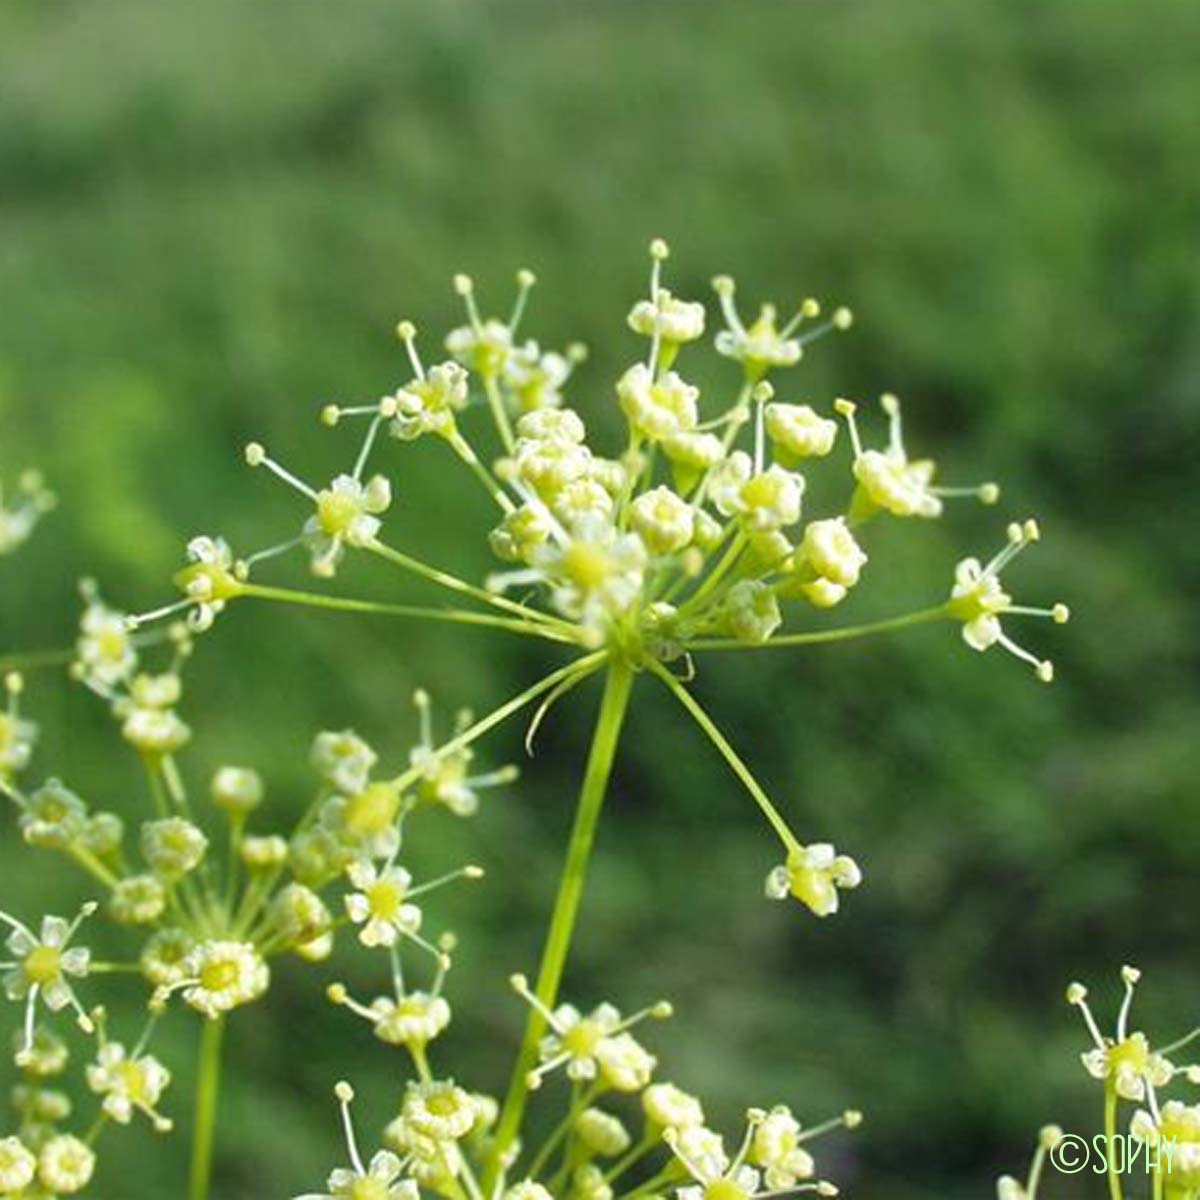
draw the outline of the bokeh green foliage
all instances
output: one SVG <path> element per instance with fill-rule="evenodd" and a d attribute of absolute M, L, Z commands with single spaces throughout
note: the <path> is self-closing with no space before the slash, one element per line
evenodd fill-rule
<path fill-rule="evenodd" d="M 813 1119 L 852 1103 L 869 1114 L 860 1136 L 839 1144 L 829 1170 L 857 1194 L 911 1200 L 986 1194 L 997 1171 L 1020 1167 L 1043 1120 L 1090 1134 L 1098 1102 L 1075 1057 L 1084 1040 L 1061 990 L 1077 974 L 1115 1006 L 1119 962 L 1133 957 L 1148 974 L 1139 1008 L 1148 1028 L 1172 1036 L 1196 1023 L 1195 887 L 1197 475 L 1200 327 L 1195 215 L 1200 209 L 1200 10 L 1192 0 L 843 0 L 565 4 L 294 0 L 60 3 L 0 6 L 0 471 L 42 466 L 63 501 L 35 543 L 0 567 L 0 639 L 6 647 L 63 645 L 76 612 L 74 579 L 94 573 L 114 601 L 135 608 L 162 600 L 186 536 L 215 531 L 248 548 L 288 532 L 300 516 L 292 497 L 242 468 L 238 447 L 253 435 L 314 480 L 346 464 L 350 434 L 316 426 L 320 403 L 376 397 L 405 378 L 393 321 L 410 315 L 433 339 L 459 317 L 448 275 L 463 268 L 504 308 L 519 264 L 541 275 L 528 326 L 549 346 L 581 337 L 594 351 L 571 391 L 596 426 L 617 430 L 610 380 L 637 350 L 622 316 L 643 289 L 649 236 L 672 240 L 671 287 L 697 297 L 717 269 L 736 272 L 744 298 L 819 295 L 854 305 L 859 322 L 779 382 L 783 399 L 905 397 L 912 443 L 936 453 L 948 478 L 1003 480 L 1002 510 L 955 509 L 936 527 L 894 523 L 871 531 L 872 580 L 845 613 L 889 612 L 941 595 L 958 554 L 991 550 L 1007 516 L 1039 515 L 1046 539 L 1011 575 L 1021 597 L 1069 600 L 1077 617 L 1066 630 L 1036 626 L 1028 639 L 1057 660 L 1060 682 L 1046 689 L 997 651 L 981 659 L 940 626 L 861 646 L 723 658 L 702 664 L 698 690 L 805 837 L 832 840 L 862 860 L 868 881 L 832 923 L 759 898 L 775 849 L 747 800 L 678 710 L 647 684 L 636 701 L 569 979 L 573 995 L 635 1004 L 663 993 L 678 1001 L 679 1019 L 654 1032 L 669 1070 L 731 1125 L 744 1105 L 785 1100 Z M 420 682 L 446 707 L 495 704 L 554 659 L 497 637 L 244 606 L 223 617 L 189 671 L 194 780 L 224 760 L 262 768 L 281 821 L 306 801 L 305 745 L 315 728 L 352 724 L 398 762 L 415 732 L 408 696 Z M 551 719 L 522 783 L 467 826 L 432 819 L 412 840 L 419 868 L 478 858 L 490 877 L 442 906 L 462 938 L 448 1061 L 471 1084 L 497 1086 L 522 1015 L 502 980 L 534 963 L 596 695 L 579 693 Z M 234 1023 L 235 1068 L 222 1113 L 221 1197 L 279 1197 L 312 1185 L 338 1151 L 328 1086 L 347 1074 L 381 1122 L 400 1082 L 363 1028 L 322 1001 L 320 971 L 281 970 L 269 1002 Z M 484 570 L 485 501 L 449 479 L 440 446 L 383 452 L 398 495 L 388 535 L 464 573 Z M 28 699 L 47 731 L 39 761 L 98 804 L 138 812 L 140 778 L 94 701 L 40 675 Z M 110 1196 L 161 1196 L 184 1149 L 141 1131 L 111 1141 Z M 10 826 L 0 856 L 6 908 L 63 910 L 83 889 L 20 847 Z M 337 591 L 419 596 L 375 563 L 349 562 Z M 339 972 L 365 991 L 379 964 L 348 953 Z M 712 365 L 696 371 L 722 406 L 733 379 Z M 1049 1177 L 1047 1194 L 1085 1195 L 1092 1178 Z M 487 746 L 493 761 L 522 754 L 516 727 Z M 178 1016 L 166 1032 L 170 1054 L 183 1055 L 193 1026 Z M 182 1071 L 171 1106 L 186 1118 L 189 1082 Z"/>

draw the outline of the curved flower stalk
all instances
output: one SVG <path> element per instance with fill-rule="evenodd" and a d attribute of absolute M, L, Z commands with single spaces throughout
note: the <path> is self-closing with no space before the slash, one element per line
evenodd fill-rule
<path fill-rule="evenodd" d="M 890 430 L 883 450 L 866 449 L 853 401 L 815 402 L 781 379 L 819 338 L 851 328 L 851 312 L 806 299 L 787 317 L 769 303 L 747 324 L 727 275 L 713 280 L 725 325 L 714 344 L 735 373 L 725 394 L 702 396 L 685 366 L 707 328 L 705 305 L 673 295 L 661 282 L 668 246 L 653 242 L 648 295 L 634 302 L 626 322 L 642 348 L 612 387 L 625 436 L 605 449 L 591 439 L 583 415 L 566 400 L 584 351 L 547 352 L 520 331 L 535 276 L 523 270 L 509 317 L 485 317 L 469 276 L 454 277 L 467 320 L 444 339 L 444 354 L 423 355 L 413 321 L 396 327 L 408 365 L 392 390 L 374 402 L 322 409 L 326 428 L 365 427 L 342 473 L 314 482 L 252 441 L 244 457 L 297 495 L 298 521 L 280 540 L 242 556 L 211 534 L 188 542 L 178 601 L 132 619 L 111 613 L 92 595 L 75 672 L 109 702 L 144 763 L 157 813 L 140 837 L 144 866 L 129 869 L 111 832 L 99 848 L 82 837 L 94 817 L 57 784 L 42 801 L 6 784 L 28 827 L 42 829 L 48 802 L 57 846 L 114 893 L 128 922 L 167 922 L 155 951 L 157 1008 L 175 995 L 206 1017 L 191 1198 L 206 1198 L 222 1014 L 262 995 L 274 955 L 326 956 L 336 927 L 350 924 L 367 951 L 387 956 L 388 991 L 363 999 L 334 983 L 329 997 L 368 1023 L 375 1037 L 408 1051 L 414 1072 L 383 1150 L 364 1159 L 349 1125 L 350 1089 L 339 1086 L 350 1163 L 330 1176 L 323 1196 L 376 1200 L 430 1190 L 455 1200 L 638 1199 L 676 1188 L 716 1200 L 743 1200 L 807 1189 L 832 1195 L 833 1185 L 817 1179 L 804 1142 L 832 1123 L 804 1131 L 785 1107 L 751 1110 L 741 1148 L 729 1154 L 693 1097 L 653 1078 L 658 1063 L 631 1026 L 669 1010 L 661 1003 L 625 1021 L 607 1004 L 576 1010 L 558 997 L 607 788 L 634 688 L 647 681 L 667 689 L 741 782 L 778 840 L 782 863 L 767 874 L 767 893 L 827 918 L 863 876 L 856 862 L 816 836 L 802 838 L 688 686 L 711 652 L 800 647 L 879 635 L 933 622 L 957 623 L 973 650 L 1000 646 L 1050 680 L 1052 667 L 1011 638 L 1008 618 L 1068 618 L 1067 608 L 1016 605 L 999 577 L 1038 533 L 1032 521 L 1011 526 L 1005 550 L 986 564 L 965 557 L 940 601 L 878 622 L 836 624 L 823 617 L 873 577 L 871 525 L 890 518 L 937 518 L 957 496 L 997 503 L 997 485 L 941 486 L 931 460 L 910 457 L 893 395 L 880 401 Z M 455 624 L 542 641 L 566 660 L 498 708 L 436 745 L 420 698 L 422 736 L 405 770 L 379 776 L 374 753 L 350 732 L 321 734 L 312 753 L 322 790 L 291 838 L 246 832 L 262 788 L 251 771 L 229 767 L 213 781 L 212 800 L 228 815 L 229 863 L 222 883 L 174 759 L 191 734 L 177 714 L 180 669 L 192 640 L 241 599 Z M 476 789 L 511 777 L 468 767 L 475 741 L 514 715 L 528 715 L 528 742 L 553 704 L 594 675 L 604 689 L 537 976 L 517 979 L 529 1013 L 503 1099 L 468 1091 L 431 1069 L 428 1049 L 451 1021 L 444 989 L 452 940 L 424 930 L 421 893 L 435 884 L 480 873 L 471 867 L 432 882 L 413 881 L 397 860 L 409 814 L 430 803 L 469 813 Z M 494 506 L 494 524 L 482 532 L 498 566 L 481 580 L 467 580 L 440 567 L 391 511 L 395 479 L 383 451 L 434 438 Z M 355 558 L 376 560 L 446 594 L 444 604 L 388 603 L 272 585 L 259 577 L 272 558 L 303 550 L 317 579 L 332 580 Z M 564 1118 L 540 1147 L 526 1136 L 529 1093 L 560 1068 L 570 1083 Z M 157 638 L 175 646 L 173 664 L 158 676 L 138 672 L 128 653 Z M 841 504 L 810 512 L 807 477 L 815 469 L 843 479 Z M 645 1122 L 636 1138 L 609 1105 L 623 1097 L 639 1097 Z M 341 916 L 320 897 L 321 888 L 345 877 Z"/>

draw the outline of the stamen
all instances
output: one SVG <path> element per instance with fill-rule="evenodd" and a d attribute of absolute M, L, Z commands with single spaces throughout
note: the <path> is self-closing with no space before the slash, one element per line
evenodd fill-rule
<path fill-rule="evenodd" d="M 805 320 L 815 318 L 820 315 L 821 309 L 820 303 L 814 298 L 809 297 L 802 301 L 795 315 L 780 331 L 780 338 L 785 339 L 790 337 Z"/>
<path fill-rule="evenodd" d="M 418 886 L 409 889 L 406 896 L 410 898 L 421 895 L 461 878 L 476 880 L 483 878 L 485 873 L 482 867 L 475 865 L 468 865 L 445 874 Z"/>
<path fill-rule="evenodd" d="M 771 384 L 765 380 L 756 385 L 752 391 L 751 396 L 756 404 L 755 442 L 754 467 L 756 474 L 761 474 L 764 468 L 765 450 L 765 405 L 774 397 L 774 390 Z"/>
<path fill-rule="evenodd" d="M 464 299 L 469 321 L 477 335 L 482 335 L 483 329 L 481 318 L 475 301 L 473 281 L 470 276 L 460 273 L 455 276 L 453 281 L 454 291 Z"/>
<path fill-rule="evenodd" d="M 518 292 L 508 326 L 511 335 L 515 336 L 524 313 L 529 292 L 536 283 L 536 277 L 533 272 L 527 269 L 521 269 L 517 274 Z"/>
<path fill-rule="evenodd" d="M 431 699 L 427 691 L 419 687 L 413 694 L 413 703 L 418 712 L 421 742 L 423 746 L 432 749 L 433 745 L 433 738 L 431 704 Z"/>
<path fill-rule="evenodd" d="M 903 442 L 903 434 L 901 410 L 899 399 L 893 394 L 885 393 L 880 398 L 880 405 L 889 419 L 889 453 L 903 461 L 907 458 Z"/>
<path fill-rule="evenodd" d="M 1105 1049 L 1105 1040 L 1101 1034 L 1087 1001 L 1087 988 L 1079 982 L 1072 982 L 1068 987 L 1066 993 L 1067 1003 L 1079 1009 L 1089 1033 L 1098 1049 Z"/>
<path fill-rule="evenodd" d="M 256 552 L 239 561 L 235 566 L 235 572 L 238 578 L 243 579 L 249 577 L 250 569 L 256 564 L 278 556 L 290 550 L 303 543 L 304 535 L 299 535 Z"/>
<path fill-rule="evenodd" d="M 520 972 L 510 976 L 509 982 L 514 991 L 541 1015 L 556 1033 L 562 1034 L 563 1030 L 552 1011 L 530 990 L 526 976 Z"/>
<path fill-rule="evenodd" d="M 124 624 L 127 630 L 135 630 L 144 624 L 153 622 L 192 607 L 196 600 L 190 597 L 141 614 L 129 614 L 124 617 Z"/>
<path fill-rule="evenodd" d="M 404 344 L 413 370 L 417 378 L 423 381 L 426 377 L 415 343 L 416 327 L 411 321 L 404 320 L 399 322 L 396 329 L 397 335 Z"/>
<path fill-rule="evenodd" d="M 663 1020 L 671 1017 L 674 1012 L 673 1005 L 668 1001 L 662 1000 L 635 1013 L 624 1019 L 615 1027 L 613 1032 L 618 1033 L 626 1031 L 636 1025 L 647 1019 Z"/>
<path fill-rule="evenodd" d="M 354 1091 L 348 1083 L 341 1081 L 335 1086 L 335 1094 L 340 1107 L 346 1143 L 352 1167 L 361 1176 L 367 1176 L 358 1148 L 350 1110 L 350 1106 L 354 1098 Z"/>
<path fill-rule="evenodd" d="M 796 339 L 802 348 L 831 332 L 843 332 L 851 327 L 853 320 L 851 310 L 843 307 L 836 310 L 829 320 Z"/>
<path fill-rule="evenodd" d="M 1135 987 L 1141 976 L 1140 970 L 1129 965 L 1124 965 L 1121 970 L 1121 974 L 1125 989 L 1123 1001 L 1118 1015 L 1117 1028 L 1117 1037 L 1119 1041 L 1124 1041 L 1127 1036 L 1127 1024 Z"/>
<path fill-rule="evenodd" d="M 722 312 L 728 326 L 738 337 L 744 337 L 746 332 L 736 308 L 734 298 L 736 287 L 733 278 L 727 275 L 720 275 L 713 278 L 712 286 L 718 297 Z"/>
<path fill-rule="evenodd" d="M 740 1146 L 725 1173 L 726 1177 L 732 1176 L 741 1168 L 749 1152 L 755 1132 L 767 1115 L 762 1108 L 750 1108 L 746 1114 L 746 1129 Z"/>
<path fill-rule="evenodd" d="M 373 419 L 370 424 L 354 466 L 352 474 L 356 481 L 360 480 L 379 430 L 382 423 L 385 418 L 381 413 Z"/>
<path fill-rule="evenodd" d="M 485 587 L 488 592 L 495 593 L 502 593 L 513 587 L 544 582 L 544 575 L 539 569 L 529 568 L 503 572 L 492 572 L 485 578 Z"/>
<path fill-rule="evenodd" d="M 993 481 L 974 486 L 931 486 L 926 489 L 932 494 L 944 498 L 974 498 L 986 506 L 992 506 L 998 502 L 1001 492 L 999 485 Z"/>
<path fill-rule="evenodd" d="M 863 449 L 855 417 L 857 405 L 848 399 L 839 398 L 834 401 L 834 410 L 846 420 L 852 443 L 855 460 L 861 459 L 863 455 Z"/>
<path fill-rule="evenodd" d="M 1048 683 L 1053 681 L 1053 664 L 1048 660 L 1041 660 L 1015 642 L 1007 634 L 1000 632 L 996 642 L 1011 654 L 1033 666 L 1038 677 L 1042 681 Z"/>
<path fill-rule="evenodd" d="M 463 782 L 470 787 L 486 787 L 501 786 L 513 783 L 520 777 L 520 769 L 514 765 L 507 765 L 486 773 L 467 777 Z"/>
<path fill-rule="evenodd" d="M 317 494 L 311 487 L 300 480 L 267 455 L 265 448 L 260 443 L 252 442 L 245 447 L 244 455 L 246 463 L 252 467 L 264 466 L 279 478 L 312 501 L 317 501 Z"/>
<path fill-rule="evenodd" d="M 545 1076 L 551 1073 L 560 1066 L 568 1062 L 572 1056 L 568 1053 L 563 1053 L 541 1064 L 527 1073 L 525 1078 L 526 1086 L 532 1091 L 538 1090 L 541 1086 Z"/>

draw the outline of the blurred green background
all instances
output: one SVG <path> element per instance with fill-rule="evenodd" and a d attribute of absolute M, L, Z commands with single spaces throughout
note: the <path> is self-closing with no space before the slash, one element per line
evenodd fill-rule
<path fill-rule="evenodd" d="M 988 1195 L 1000 1170 L 1023 1170 L 1037 1125 L 1051 1119 L 1086 1135 L 1098 1128 L 1099 1093 L 1077 1063 L 1084 1032 L 1061 996 L 1070 977 L 1088 978 L 1107 1022 L 1126 959 L 1147 970 L 1137 1023 L 1168 1040 L 1198 1023 L 1200 971 L 1195 952 L 1196 623 L 1200 344 L 1200 7 L 1191 0 L 869 0 L 509 3 L 286 0 L 7 2 L 0 15 L 0 473 L 41 466 L 62 498 L 36 542 L 0 565 L 0 645 L 63 646 L 77 613 L 74 580 L 94 573 L 115 602 L 136 609 L 164 600 L 186 536 L 219 531 L 241 548 L 283 537 L 302 516 L 290 494 L 242 468 L 239 447 L 254 436 L 311 479 L 344 465 L 351 434 L 315 424 L 322 402 L 373 398 L 407 378 L 393 323 L 409 315 L 434 337 L 460 318 L 448 277 L 464 268 L 506 310 L 517 265 L 540 273 L 527 329 L 549 346 L 581 337 L 594 352 L 571 391 L 592 424 L 617 429 L 610 380 L 638 351 L 623 315 L 645 288 L 647 239 L 671 239 L 670 287 L 701 298 L 714 271 L 735 272 L 746 300 L 817 295 L 854 305 L 855 330 L 817 347 L 781 389 L 816 404 L 893 389 L 906 399 L 910 441 L 937 454 L 947 478 L 1003 480 L 1001 511 L 955 507 L 943 523 L 872 530 L 873 580 L 845 615 L 887 612 L 942 596 L 958 555 L 991 552 L 1007 518 L 1038 514 L 1045 540 L 1011 575 L 1020 598 L 1070 601 L 1076 620 L 1021 631 L 1059 666 L 1050 689 L 998 651 L 981 658 L 943 626 L 859 646 L 720 658 L 704 664 L 697 691 L 751 759 L 803 837 L 832 840 L 862 861 L 868 880 L 835 922 L 760 899 L 776 850 L 750 803 L 680 712 L 648 685 L 636 701 L 570 974 L 570 994 L 632 1006 L 665 993 L 680 1016 L 652 1033 L 667 1075 L 701 1091 L 731 1134 L 746 1104 L 786 1101 L 809 1120 L 854 1104 L 868 1113 L 860 1135 L 830 1141 L 820 1161 L 854 1195 L 910 1200 Z M 318 727 L 353 725 L 399 763 L 416 732 L 408 697 L 422 683 L 444 707 L 494 705 L 556 660 L 498 636 L 243 605 L 225 615 L 189 670 L 192 778 L 227 760 L 261 767 L 281 824 L 307 801 L 306 743 Z M 523 1014 L 502 981 L 534 965 L 593 710 L 591 690 L 556 711 L 521 785 L 489 797 L 477 822 L 430 819 L 413 844 L 419 870 L 476 858 L 490 868 L 486 886 L 448 894 L 438 910 L 463 936 L 442 1063 L 476 1087 L 497 1088 Z M 217 1195 L 232 1200 L 284 1197 L 316 1185 L 341 1153 L 329 1088 L 343 1074 L 361 1087 L 364 1131 L 388 1118 L 404 1066 L 320 994 L 334 973 L 367 991 L 379 965 L 345 947 L 335 968 L 280 970 L 269 1001 L 234 1021 Z M 28 703 L 46 730 L 37 770 L 59 773 L 95 804 L 141 812 L 139 773 L 96 702 L 49 673 L 34 680 Z M 486 506 L 468 484 L 447 494 L 441 448 L 387 446 L 382 458 L 398 489 L 389 535 L 464 573 L 484 570 Z M 103 1197 L 176 1195 L 185 1143 L 137 1130 L 107 1142 Z M 64 909 L 85 893 L 56 863 L 21 850 L 10 825 L 0 852 L 4 906 L 25 913 Z M 340 593 L 422 596 L 379 564 L 351 561 L 336 581 Z M 691 374 L 727 390 L 730 370 L 693 351 Z M 1094 1178 L 1049 1175 L 1046 1195 L 1086 1196 Z M 488 762 L 520 758 L 520 726 L 487 744 Z M 181 1062 L 194 1026 L 178 1016 L 163 1043 Z M 191 1083 L 182 1069 L 169 1107 L 186 1121 Z M 292 560 L 263 574 L 304 583 L 304 563 Z"/>

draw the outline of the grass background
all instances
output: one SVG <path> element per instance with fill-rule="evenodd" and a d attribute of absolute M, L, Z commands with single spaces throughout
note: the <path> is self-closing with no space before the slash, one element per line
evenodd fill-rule
<path fill-rule="evenodd" d="M 191 533 L 222 532 L 240 547 L 272 540 L 298 519 L 292 497 L 241 467 L 239 445 L 255 436 L 314 479 L 345 463 L 346 441 L 314 424 L 322 402 L 380 395 L 405 375 L 391 328 L 405 314 L 433 333 L 459 319 L 448 276 L 468 268 L 501 308 L 519 264 L 540 273 L 529 328 L 550 346 L 578 336 L 594 351 L 572 392 L 594 425 L 616 430 L 610 380 L 636 351 L 622 315 L 644 288 L 646 240 L 670 237 L 672 288 L 702 296 L 714 271 L 735 271 L 745 297 L 817 294 L 855 306 L 855 331 L 815 350 L 785 388 L 814 402 L 893 389 L 908 401 L 910 437 L 938 455 L 947 476 L 1003 480 L 1003 512 L 957 509 L 935 528 L 881 527 L 871 548 L 879 568 L 857 611 L 888 611 L 941 594 L 957 555 L 993 545 L 1007 516 L 1039 515 L 1046 539 L 1013 576 L 1021 596 L 1069 599 L 1074 623 L 1028 631 L 1058 662 L 1060 683 L 1043 689 L 998 652 L 980 659 L 942 627 L 859 647 L 714 660 L 696 686 L 804 834 L 844 845 L 866 865 L 867 883 L 837 922 L 818 923 L 758 898 L 774 849 L 746 799 L 677 711 L 648 686 L 636 701 L 570 974 L 570 992 L 632 1005 L 665 992 L 681 1015 L 654 1036 L 669 1075 L 701 1091 L 728 1127 L 748 1103 L 787 1101 L 812 1120 L 852 1103 L 869 1114 L 860 1136 L 829 1145 L 823 1160 L 852 1194 L 910 1200 L 987 1195 L 996 1172 L 1020 1167 L 1043 1120 L 1090 1134 L 1099 1100 L 1075 1058 L 1085 1039 L 1060 996 L 1069 977 L 1088 977 L 1103 1008 L 1116 1007 L 1118 964 L 1133 957 L 1148 973 L 1139 1018 L 1166 1040 L 1195 1024 L 1196 630 L 1200 168 L 1199 8 L 1189 0 L 849 0 L 509 3 L 290 0 L 7 4 L 0 12 L 0 472 L 41 465 L 63 500 L 35 543 L 0 566 L 0 639 L 6 647 L 63 645 L 75 616 L 74 580 L 88 572 L 129 608 L 157 603 Z M 425 684 L 446 707 L 497 703 L 553 660 L 495 637 L 245 606 L 226 614 L 189 671 L 195 780 L 222 761 L 253 762 L 265 772 L 280 823 L 307 801 L 306 744 L 317 727 L 353 724 L 396 762 L 412 740 L 411 688 Z M 419 866 L 477 858 L 491 869 L 485 889 L 448 896 L 443 909 L 462 935 L 455 1024 L 442 1061 L 473 1085 L 497 1087 L 522 1014 L 502 987 L 509 970 L 534 964 L 596 695 L 580 693 L 554 716 L 524 782 L 467 826 L 431 819 L 414 850 Z M 403 1070 L 321 997 L 316 972 L 281 970 L 269 1000 L 234 1024 L 217 1193 L 224 1200 L 287 1196 L 314 1185 L 340 1153 L 328 1087 L 342 1073 L 360 1085 L 364 1128 L 384 1122 Z M 140 812 L 139 776 L 92 700 L 43 675 L 29 697 L 46 731 L 39 761 L 99 805 Z M 466 573 L 483 570 L 485 505 L 468 488 L 447 498 L 438 447 L 387 451 L 399 501 L 388 523 L 394 538 Z M 183 1137 L 161 1144 L 141 1129 L 108 1144 L 99 1195 L 137 1200 L 178 1188 Z M 18 848 L 10 826 L 0 852 L 5 908 L 62 910 L 82 894 L 75 881 Z M 339 591 L 418 596 L 374 564 L 350 563 Z M 365 990 L 377 972 L 348 951 L 337 971 Z M 1084 1196 L 1093 1178 L 1050 1176 L 1047 1193 Z M 180 1017 L 163 1042 L 181 1062 L 194 1029 Z M 491 761 L 520 756 L 519 728 L 489 743 Z M 186 1120 L 190 1081 L 181 1069 L 170 1107 Z M 298 562 L 272 574 L 303 580 Z"/>

